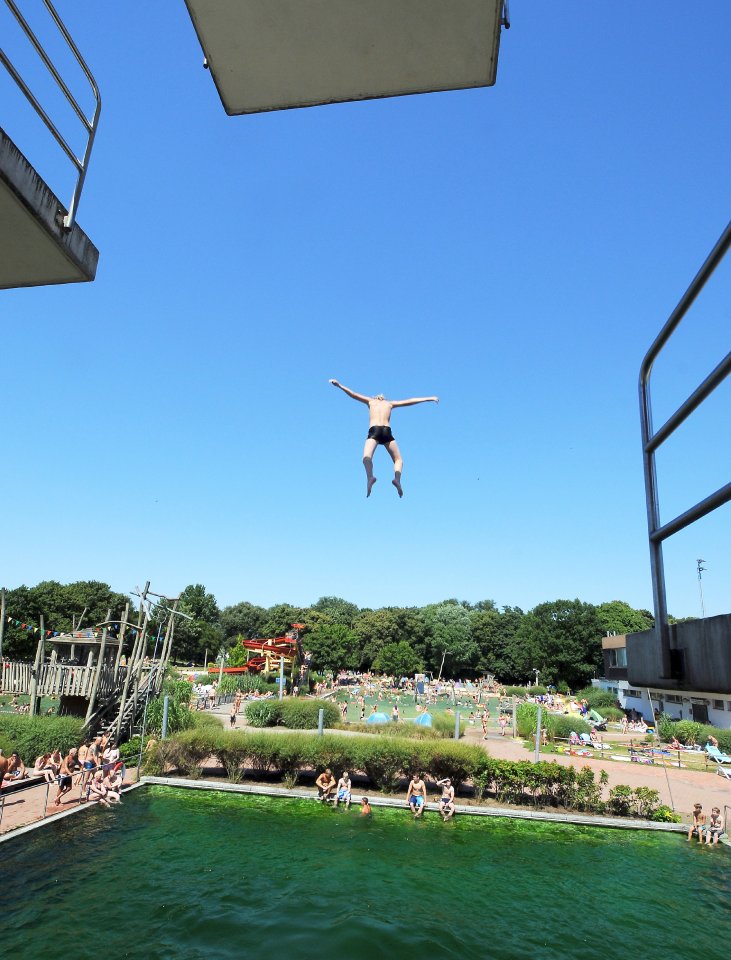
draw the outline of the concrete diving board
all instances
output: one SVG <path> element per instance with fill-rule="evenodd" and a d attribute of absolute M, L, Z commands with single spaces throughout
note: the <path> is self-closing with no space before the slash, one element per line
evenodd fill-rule
<path fill-rule="evenodd" d="M 92 281 L 95 277 L 99 254 L 97 249 L 77 224 L 67 231 L 61 224 L 67 211 L 4 131 L 0 127 L 0 289 L 75 282 Z"/>
<path fill-rule="evenodd" d="M 501 26 L 508 26 L 504 0 L 185 0 L 225 112 L 232 115 L 402 95 L 490 86 L 495 84 Z"/>

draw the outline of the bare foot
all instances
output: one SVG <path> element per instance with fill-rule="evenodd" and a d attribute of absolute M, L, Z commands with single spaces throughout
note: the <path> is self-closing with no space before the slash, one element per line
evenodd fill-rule
<path fill-rule="evenodd" d="M 404 497 L 403 496 L 403 491 L 399 480 L 393 479 L 392 483 L 395 487 L 398 493 L 400 498 Z"/>
<path fill-rule="evenodd" d="M 368 480 L 367 485 L 367 497 L 370 497 L 372 488 L 373 486 L 376 482 L 377 478 L 373 477 L 372 477 Z"/>

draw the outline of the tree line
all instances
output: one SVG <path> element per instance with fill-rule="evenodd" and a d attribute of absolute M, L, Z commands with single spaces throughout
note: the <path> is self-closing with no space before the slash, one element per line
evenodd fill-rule
<path fill-rule="evenodd" d="M 486 600 L 473 603 L 451 599 L 419 607 L 362 608 L 340 597 L 323 597 L 307 608 L 284 603 L 264 607 L 245 601 L 221 608 L 203 584 L 191 584 L 181 593 L 179 609 L 193 619 L 177 619 L 173 655 L 179 663 L 202 663 L 207 650 L 209 661 L 227 650 L 231 663 L 244 661 L 241 640 L 282 636 L 294 622 L 305 624 L 303 643 L 311 653 L 314 670 L 370 670 L 398 675 L 426 671 L 450 677 L 494 674 L 504 683 L 524 683 L 538 676 L 540 684 L 563 683 L 578 689 L 601 670 L 601 638 L 608 633 L 633 633 L 654 626 L 652 614 L 616 600 L 595 605 L 576 599 L 544 602 L 528 611 Z M 108 609 L 119 619 L 128 598 L 102 583 L 87 581 L 65 585 L 48 580 L 30 588 L 23 586 L 7 591 L 6 608 L 14 622 L 6 624 L 4 655 L 16 659 L 32 659 L 38 637 L 15 626 L 14 620 L 36 624 L 42 612 L 49 630 L 70 630 L 85 608 L 83 627 L 104 621 Z M 129 618 L 135 623 L 136 612 L 133 606 Z"/>

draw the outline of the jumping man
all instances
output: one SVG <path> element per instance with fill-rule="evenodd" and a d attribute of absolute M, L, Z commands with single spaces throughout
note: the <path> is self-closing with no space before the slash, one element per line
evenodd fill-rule
<path fill-rule="evenodd" d="M 369 406 L 369 429 L 363 452 L 363 462 L 367 476 L 367 497 L 369 497 L 376 480 L 373 474 L 372 456 L 378 444 L 385 446 L 394 463 L 394 478 L 392 482 L 401 498 L 403 494 L 401 479 L 403 461 L 398 446 L 392 434 L 390 426 L 390 417 L 394 408 L 429 402 L 439 403 L 439 397 L 414 398 L 394 401 L 385 399 L 382 394 L 372 397 L 361 395 L 340 384 L 337 380 L 331 378 L 330 383 L 344 391 L 349 396 Z"/>

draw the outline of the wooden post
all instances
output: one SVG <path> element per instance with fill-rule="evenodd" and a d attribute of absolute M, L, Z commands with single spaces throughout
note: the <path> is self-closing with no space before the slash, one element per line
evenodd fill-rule
<path fill-rule="evenodd" d="M 165 641 L 161 658 L 163 672 L 171 653 L 175 622 L 175 614 L 179 601 L 178 597 L 174 602 L 173 608 L 171 612 L 166 632 Z"/>
<path fill-rule="evenodd" d="M 125 609 L 118 636 L 119 644 L 114 667 L 114 683 L 117 684 L 125 632 L 126 631 L 129 611 L 129 603 L 127 603 Z"/>
<path fill-rule="evenodd" d="M 133 699 L 132 722 L 134 722 L 134 717 L 136 713 L 139 693 L 139 689 L 143 666 L 144 662 L 147 639 L 147 631 L 149 619 L 146 614 L 143 627 L 135 671 Z"/>
<path fill-rule="evenodd" d="M 104 657 L 108 628 L 106 625 L 103 629 L 96 668 L 94 675 L 88 706 L 85 718 L 84 725 L 88 724 L 93 714 L 97 696 L 101 674 L 104 663 Z M 106 620 L 109 621 L 111 614 L 111 609 L 109 609 L 106 616 Z"/>
<path fill-rule="evenodd" d="M 128 658 L 122 694 L 120 701 L 119 709 L 115 731 L 115 740 L 118 740 L 120 735 L 122 714 L 124 710 L 128 697 L 130 682 L 141 638 L 146 630 L 147 624 L 147 613 L 144 614 L 144 627 L 140 631 L 140 624 L 143 615 L 141 606 L 138 620 L 137 631 L 132 650 Z"/>
<path fill-rule="evenodd" d="M 44 636 L 45 631 L 44 624 L 44 619 L 41 614 L 40 621 L 40 635 L 37 647 L 33 670 L 30 683 L 30 716 L 36 716 L 39 678 L 43 658 Z"/>
<path fill-rule="evenodd" d="M 2 588 L 0 591 L 0 662 L 4 662 L 3 653 L 3 643 L 5 627 L 6 607 L 6 589 Z"/>

